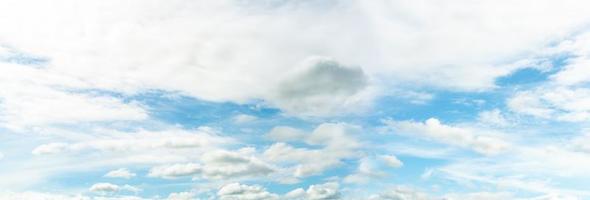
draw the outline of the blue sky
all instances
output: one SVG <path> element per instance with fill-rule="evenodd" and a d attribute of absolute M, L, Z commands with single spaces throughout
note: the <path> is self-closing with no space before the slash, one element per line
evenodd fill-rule
<path fill-rule="evenodd" d="M 0 174 L 0 199 L 49 200 L 109 199 L 214 200 L 501 200 L 567 200 L 590 199 L 590 144 L 590 33 L 586 30 L 590 17 L 582 1 L 441 1 L 355 0 L 306 1 L 279 0 L 149 1 L 0 0 Z"/>

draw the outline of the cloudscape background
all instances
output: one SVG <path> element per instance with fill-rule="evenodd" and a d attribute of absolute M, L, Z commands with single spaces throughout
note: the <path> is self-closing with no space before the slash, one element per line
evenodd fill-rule
<path fill-rule="evenodd" d="M 193 0 L 0 0 L 0 199 L 49 200 L 123 199 L 294 200 L 567 200 L 590 199 L 590 4 L 580 0 L 466 0 L 446 1 L 424 0 Z"/>

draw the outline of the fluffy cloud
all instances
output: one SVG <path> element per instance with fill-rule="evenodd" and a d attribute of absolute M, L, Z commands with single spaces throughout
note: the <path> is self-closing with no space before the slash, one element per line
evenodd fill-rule
<path fill-rule="evenodd" d="M 118 192 L 120 189 L 121 188 L 117 185 L 116 185 L 109 183 L 95 183 L 97 184 L 92 185 L 89 190 L 92 192 L 109 193 Z"/>
<path fill-rule="evenodd" d="M 276 143 L 265 150 L 264 157 L 269 160 L 282 163 L 289 165 L 296 164 L 295 168 L 294 175 L 298 177 L 304 177 L 320 173 L 328 169 L 341 164 L 341 160 L 347 158 L 353 158 L 357 156 L 357 149 L 361 147 L 355 136 L 359 131 L 358 127 L 346 124 L 325 123 L 320 125 L 309 134 L 299 134 L 299 130 L 281 128 L 281 133 L 286 131 L 298 133 L 299 141 L 303 141 L 309 145 L 318 145 L 324 147 L 320 149 L 297 148 L 282 142 Z M 276 136 L 277 129 L 272 129 L 271 136 Z M 280 137 L 273 137 L 281 140 L 286 139 L 282 136 Z M 291 140 L 293 134 L 289 133 L 289 140 Z"/>
<path fill-rule="evenodd" d="M 556 87 L 542 87 L 531 90 L 523 91 L 517 93 L 507 101 L 508 106 L 512 111 L 545 119 L 549 119 L 563 121 L 570 121 L 574 122 L 587 121 L 590 117 L 590 89 L 584 88 Z"/>
<path fill-rule="evenodd" d="M 168 198 L 165 200 L 194 200 L 195 194 L 191 192 L 181 192 L 177 193 L 173 193 L 169 194 Z"/>
<path fill-rule="evenodd" d="M 371 196 L 369 199 L 372 200 L 428 200 L 432 198 L 428 196 L 428 195 L 422 192 L 407 187 L 403 187 L 399 186 L 401 187 L 395 187 L 388 191 L 378 195 Z"/>
<path fill-rule="evenodd" d="M 238 183 L 232 183 L 226 185 L 219 189 L 217 195 L 220 200 L 272 200 L 279 199 L 278 195 L 266 191 L 266 189 L 260 186 L 256 185 L 245 185 Z"/>
<path fill-rule="evenodd" d="M 458 127 L 443 124 L 437 119 L 431 118 L 423 122 L 385 120 L 384 123 L 396 133 L 401 134 L 420 136 L 437 141 L 448 144 L 472 149 L 477 152 L 488 155 L 496 154 L 505 150 L 509 147 L 509 143 L 503 140 L 500 135 L 485 135 L 480 132 L 485 132 L 487 131 L 468 128 Z"/>
<path fill-rule="evenodd" d="M 393 168 L 398 168 L 402 166 L 403 166 L 403 162 L 399 160 L 396 156 L 392 155 L 384 155 L 380 157 L 387 165 Z"/>
<path fill-rule="evenodd" d="M 106 175 L 105 173 L 104 177 L 119 178 L 129 179 L 136 176 L 136 174 L 129 171 L 129 170 L 125 168 L 121 168 L 119 169 L 115 169 L 117 170 L 109 171 Z"/>
<path fill-rule="evenodd" d="M 138 192 L 140 191 L 140 189 L 129 185 L 125 185 L 121 186 L 109 183 L 96 183 L 89 188 L 89 191 L 102 194 L 109 194 L 116 193 L 121 191 Z"/>
<path fill-rule="evenodd" d="M 218 151 L 208 152 L 202 155 L 201 164 L 192 163 L 158 166 L 151 169 L 148 176 L 155 177 L 168 178 L 168 179 L 181 177 L 201 175 L 204 178 L 211 179 L 226 180 L 234 178 L 255 177 L 264 177 L 276 171 L 272 166 L 252 156 L 246 155 L 242 152 Z"/>
<path fill-rule="evenodd" d="M 286 194 L 285 197 L 286 199 L 301 200 L 335 200 L 340 199 L 341 195 L 339 188 L 339 184 L 335 182 L 330 182 L 322 184 L 314 185 L 310 185 L 306 191 L 301 188 L 296 189 Z"/>
<path fill-rule="evenodd" d="M 359 160 L 359 164 L 357 169 L 356 172 L 347 176 L 343 179 L 343 182 L 348 183 L 353 183 L 364 184 L 368 183 L 371 179 L 382 178 L 388 175 L 383 172 L 379 171 L 378 167 L 374 159 L 370 158 L 364 158 Z M 399 167 L 400 165 L 396 166 Z"/>
<path fill-rule="evenodd" d="M 577 28 L 590 18 L 578 1 L 522 1 L 517 4 L 494 1 L 481 2 L 459 1 L 442 5 L 435 3 L 410 3 L 402 1 L 334 1 L 327 3 L 284 1 L 269 3 L 224 0 L 220 1 L 193 2 L 184 0 L 143 2 L 135 0 L 124 3 L 112 0 L 95 3 L 79 3 L 69 0 L 61 0 L 50 5 L 45 2 L 7 0 L 0 11 L 8 16 L 1 19 L 0 24 L 5 30 L 0 35 L 0 43 L 47 60 L 39 71 L 66 76 L 79 83 L 56 82 L 51 85 L 88 89 L 101 89 L 131 93 L 149 89 L 176 91 L 205 100 L 242 102 L 260 98 L 287 111 L 308 115 L 331 114 L 353 108 L 364 101 L 365 93 L 361 91 L 366 84 L 366 76 L 374 76 L 387 82 L 418 83 L 422 85 L 463 90 L 476 90 L 494 88 L 494 79 L 512 72 L 516 67 L 494 66 L 538 47 Z M 290 76 L 285 72 L 293 71 L 311 58 L 318 56 L 330 57 L 337 62 L 322 60 L 298 75 Z M 135 106 L 120 115 L 100 115 L 100 119 L 110 116 L 137 118 Z M 514 23 L 497 23 L 496 16 L 507 16 Z M 364 67 L 355 69 L 348 68 L 338 63 Z M 31 63 L 12 59 L 3 59 L 15 63 Z M 300 92 L 306 88 L 315 93 Z M 327 92 L 332 92 L 334 98 L 328 98 Z M 74 101 L 84 97 L 74 96 Z M 62 108 L 74 108 L 64 104 Z M 173 75 L 174 79 L 162 78 Z"/>
<path fill-rule="evenodd" d="M 186 164 L 177 164 L 162 166 L 158 166 L 153 168 L 149 170 L 148 176 L 153 177 L 157 177 L 170 179 L 174 178 L 197 175 L 196 174 L 201 172 L 201 166 L 197 164 L 193 163 L 188 163 Z"/>
<path fill-rule="evenodd" d="M 266 176 L 275 171 L 272 166 L 260 160 L 253 156 L 248 155 L 241 152 L 218 151 L 206 154 L 203 157 L 203 161 L 204 165 L 203 174 L 206 178 L 213 179 L 224 179 L 246 177 Z"/>

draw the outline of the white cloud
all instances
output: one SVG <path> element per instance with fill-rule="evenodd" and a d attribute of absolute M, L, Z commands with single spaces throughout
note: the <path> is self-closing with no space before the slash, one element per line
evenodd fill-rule
<path fill-rule="evenodd" d="M 372 196 L 368 199 L 371 200 L 428 200 L 432 199 L 428 195 L 424 193 L 411 188 L 407 187 L 398 186 L 391 189 L 381 194 Z"/>
<path fill-rule="evenodd" d="M 60 153 L 64 151 L 68 148 L 68 144 L 64 143 L 51 143 L 47 144 L 44 144 L 37 147 L 32 151 L 32 154 L 36 155 L 53 154 Z"/>
<path fill-rule="evenodd" d="M 253 156 L 245 155 L 240 152 L 218 151 L 216 152 L 208 153 L 203 156 L 203 161 L 204 165 L 203 174 L 206 178 L 213 179 L 225 179 L 245 177 L 263 177 L 272 173 L 276 170 L 268 164 Z"/>
<path fill-rule="evenodd" d="M 344 183 L 348 183 L 365 184 L 372 180 L 373 179 L 382 178 L 388 175 L 383 172 L 379 171 L 378 167 L 374 159 L 372 158 L 363 158 L 359 160 L 359 164 L 357 169 L 354 173 L 344 177 L 343 181 Z"/>
<path fill-rule="evenodd" d="M 305 137 L 305 133 L 301 130 L 286 126 L 277 126 L 272 128 L 270 132 L 266 135 L 266 137 L 273 141 L 281 142 L 285 142 L 294 141 L 300 140 Z"/>
<path fill-rule="evenodd" d="M 295 165 L 294 174 L 297 177 L 305 177 L 318 174 L 328 169 L 342 164 L 341 160 L 347 158 L 352 158 L 357 157 L 357 149 L 362 146 L 357 140 L 355 134 L 359 133 L 359 128 L 354 126 L 342 123 L 337 124 L 333 123 L 324 123 L 315 128 L 312 132 L 303 136 L 299 140 L 311 145 L 318 145 L 323 147 L 320 149 L 297 148 L 285 143 L 276 143 L 265 150 L 264 157 L 269 160 L 289 165 Z M 295 130 L 283 129 L 292 132 Z M 299 133 L 301 131 L 297 130 L 295 132 Z"/>
<path fill-rule="evenodd" d="M 590 63 L 588 59 L 590 55 L 590 48 L 587 47 L 590 42 L 590 32 L 584 31 L 577 34 L 566 40 L 562 41 L 558 44 L 545 50 L 548 57 L 555 57 L 566 56 L 557 72 L 549 76 L 549 80 L 534 88 L 517 92 L 507 101 L 508 107 L 513 111 L 520 114 L 528 115 L 544 119 L 573 122 L 581 122 L 590 120 L 590 91 L 587 84 L 590 80 L 590 72 L 587 67 Z"/>
<path fill-rule="evenodd" d="M 302 188 L 298 188 L 289 192 L 284 195 L 285 198 L 291 200 L 299 199 L 303 199 L 306 195 L 306 191 Z"/>
<path fill-rule="evenodd" d="M 382 155 L 380 158 L 390 167 L 394 168 L 398 168 L 403 166 L 403 162 L 399 160 L 396 156 L 392 155 Z"/>
<path fill-rule="evenodd" d="M 528 0 L 509 2 L 486 0 L 476 2 L 464 0 L 444 3 L 433 1 L 330 1 L 326 3 L 302 3 L 298 1 L 272 1 L 273 7 L 260 2 L 225 0 L 196 2 L 184 0 L 124 1 L 108 0 L 82 3 L 72 0 L 60 0 L 52 2 L 29 0 L 5 0 L 0 5 L 1 18 L 0 49 L 0 126 L 14 130 L 63 125 L 67 126 L 99 122 L 142 121 L 150 118 L 146 106 L 94 91 L 119 92 L 126 96 L 153 89 L 185 95 L 208 101 L 248 103 L 254 101 L 279 108 L 290 116 L 330 116 L 364 110 L 379 93 L 395 87 L 407 87 L 476 91 L 494 88 L 496 79 L 522 67 L 511 62 L 567 35 L 589 21 L 588 7 L 575 0 L 554 1 Z M 110 168 L 132 163 L 157 164 L 152 170 L 156 177 L 196 176 L 216 180 L 266 177 L 286 172 L 298 178 L 317 175 L 359 157 L 360 148 L 369 148 L 356 139 L 357 128 L 344 124 L 324 123 L 311 132 L 277 127 L 266 136 L 275 142 L 261 154 L 221 150 L 232 140 L 199 131 L 133 131 L 129 133 L 81 133 L 75 137 L 49 138 L 32 151 L 31 168 L 49 168 L 47 174 L 105 165 Z M 563 43 L 559 46 L 574 55 L 563 69 L 550 78 L 553 85 L 516 93 L 507 104 L 516 113 L 565 121 L 584 122 L 590 119 L 589 92 L 580 86 L 588 82 L 587 44 L 577 37 L 571 44 Z M 477 128 L 443 124 L 436 118 L 423 122 L 389 121 L 396 132 L 404 132 L 453 146 L 470 149 L 488 155 L 495 155 L 512 146 L 498 134 Z M 584 176 L 582 167 L 587 168 L 587 154 L 576 151 L 587 149 L 578 141 L 575 152 L 561 149 L 526 150 L 517 161 L 531 170 L 562 176 Z M 235 184 L 222 192 L 228 198 L 279 198 L 260 187 Z M 293 191 L 292 196 L 304 195 L 318 199 L 337 198 L 337 183 Z M 13 49 L 47 59 L 40 65 L 32 65 L 9 57 Z M 502 125 L 506 121 L 503 114 L 493 110 L 480 113 L 480 122 Z M 424 103 L 434 98 L 430 93 L 408 92 L 404 97 L 415 103 Z M 374 170 L 362 161 L 355 175 L 371 174 Z M 401 161 L 392 156 L 382 158 L 392 167 L 401 167 Z M 130 177 L 131 171 L 117 170 L 105 176 Z M 238 115 L 234 119 L 238 124 L 253 121 L 252 116 Z M 444 157 L 447 152 L 429 152 L 432 157 Z M 512 166 L 503 162 L 504 166 L 492 165 L 504 169 Z M 521 185 L 493 180 L 507 185 Z"/>
<path fill-rule="evenodd" d="M 124 168 L 120 168 L 115 170 L 109 171 L 106 175 L 105 173 L 104 177 L 119 178 L 129 179 L 136 176 L 136 174 L 129 171 L 128 169 Z"/>
<path fill-rule="evenodd" d="M 590 192 L 581 189 L 559 186 L 560 180 L 566 179 L 575 181 L 582 181 L 588 178 L 586 170 L 590 164 L 590 157 L 587 153 L 567 150 L 571 144 L 563 144 L 566 146 L 555 146 L 552 144 L 543 144 L 536 146 L 524 146 L 519 148 L 513 149 L 511 154 L 507 154 L 500 158 L 477 158 L 460 160 L 440 168 L 436 170 L 436 176 L 440 176 L 463 185 L 468 184 L 487 185 L 508 190 L 524 191 L 537 194 L 553 194 L 561 196 L 572 196 L 583 197 L 590 196 Z"/>
<path fill-rule="evenodd" d="M 180 177 L 193 176 L 201 172 L 202 168 L 199 164 L 192 163 L 189 163 L 185 164 L 177 164 L 162 166 L 158 166 L 153 168 L 149 170 L 148 176 L 153 177 L 157 177 L 171 179 Z"/>
<path fill-rule="evenodd" d="M 389 128 L 393 129 L 393 133 L 423 137 L 447 144 L 472 149 L 477 152 L 488 155 L 498 154 L 506 150 L 510 146 L 508 142 L 504 141 L 498 133 L 483 130 L 479 130 L 465 127 L 456 127 L 443 124 L 437 119 L 431 118 L 423 122 L 385 120 L 384 122 Z M 486 131 L 488 135 L 483 135 Z"/>
<path fill-rule="evenodd" d="M 590 82 L 590 70 L 587 68 L 590 64 L 590 60 L 586 57 L 579 57 L 572 59 L 568 60 L 566 66 L 563 67 L 565 68 L 554 75 L 550 76 L 554 82 L 563 85 L 574 85 L 586 83 Z M 585 56 L 590 55 L 590 50 L 586 52 L 583 52 L 587 55 Z M 587 40 L 586 43 L 590 44 Z"/>
<path fill-rule="evenodd" d="M 398 91 L 394 91 L 391 95 L 397 98 L 401 98 L 409 101 L 410 103 L 415 104 L 425 104 L 429 102 L 435 98 L 435 95 L 430 93 L 424 92 L 420 92 L 407 90 L 402 90 Z"/>
<path fill-rule="evenodd" d="M 13 200 L 11 199 L 28 200 L 91 200 L 91 198 L 86 196 L 80 195 L 69 195 L 57 194 L 47 193 L 33 192 L 27 191 L 29 192 L 0 192 L 0 199 Z"/>
<path fill-rule="evenodd" d="M 540 87 L 532 90 L 522 91 L 517 93 L 508 100 L 508 105 L 511 110 L 518 113 L 537 117 L 545 119 L 549 119 L 561 121 L 569 121 L 576 122 L 587 121 L 590 117 L 590 89 L 584 88 L 552 87 Z"/>
<path fill-rule="evenodd" d="M 515 199 L 515 198 L 512 194 L 508 193 L 496 192 L 475 192 L 477 193 L 456 194 L 446 194 L 444 198 L 446 199 L 444 200 L 500 200 L 511 199 Z"/>
<path fill-rule="evenodd" d="M 581 135 L 577 136 L 572 139 L 571 144 L 575 150 L 586 152 L 590 153 L 590 145 L 588 142 L 590 139 L 590 132 L 588 132 Z"/>
<path fill-rule="evenodd" d="M 492 109 L 494 110 L 484 111 L 478 113 L 478 121 L 482 123 L 494 126 L 505 127 L 503 126 L 508 126 L 510 123 L 504 116 L 501 111 L 497 109 Z"/>
<path fill-rule="evenodd" d="M 240 124 L 245 123 L 252 122 L 258 119 L 256 116 L 249 115 L 245 114 L 241 114 L 234 116 L 233 120 L 235 121 L 233 122 Z"/>
<path fill-rule="evenodd" d="M 260 160 L 253 156 L 247 155 L 239 151 L 235 152 L 220 150 L 206 153 L 202 155 L 201 164 L 194 163 L 178 164 L 159 166 L 152 168 L 147 176 L 172 179 L 173 178 L 201 175 L 203 178 L 217 180 L 227 180 L 235 178 L 246 178 L 264 177 L 276 171 L 272 166 Z"/>
<path fill-rule="evenodd" d="M 90 187 L 89 191 L 93 192 L 102 193 L 113 193 L 118 192 L 121 188 L 117 185 L 109 183 L 96 183 Z"/>
<path fill-rule="evenodd" d="M 56 124 L 74 124 L 82 122 L 121 121 L 143 120 L 148 118 L 148 114 L 143 105 L 133 102 L 124 102 L 117 98 L 106 95 L 83 93 L 70 91 L 66 88 L 60 88 L 61 79 L 68 79 L 61 76 L 52 76 L 52 74 L 47 75 L 40 69 L 36 69 L 28 67 L 2 63 L 0 61 L 0 85 L 3 89 L 0 93 L 1 102 L 0 103 L 0 125 L 16 130 L 20 130 L 24 128 Z"/>
<path fill-rule="evenodd" d="M 586 32 L 582 32 L 584 33 L 577 35 L 570 40 L 566 40 L 560 43 L 556 48 L 556 53 L 567 54 L 573 57 L 566 59 L 565 64 L 560 71 L 550 77 L 553 83 L 562 86 L 574 86 L 590 82 L 590 69 L 586 66 L 590 65 L 590 60 L 587 58 L 590 54 L 590 48 L 587 47 L 590 45 L 590 33 Z"/>
<path fill-rule="evenodd" d="M 98 138 L 86 139 L 78 142 L 68 143 L 52 143 L 40 145 L 31 152 L 36 155 L 47 154 L 56 154 L 65 152 L 78 153 L 85 151 L 96 151 L 115 152 L 119 151 L 126 152 L 141 152 L 150 150 L 161 149 L 181 150 L 183 149 L 213 147 L 231 142 L 231 139 L 222 137 L 203 128 L 195 130 L 186 130 L 175 128 L 166 130 L 156 131 L 141 130 L 134 132 L 124 132 L 112 130 L 101 130 L 102 134 Z"/>
<path fill-rule="evenodd" d="M 196 194 L 191 192 L 181 192 L 177 193 L 173 193 L 169 194 L 168 198 L 165 200 L 194 200 Z"/>
<path fill-rule="evenodd" d="M 92 192 L 102 194 L 111 194 L 123 191 L 127 191 L 136 193 L 142 190 L 134 186 L 126 185 L 121 186 L 110 183 L 96 183 L 89 188 L 89 191 Z"/>
<path fill-rule="evenodd" d="M 493 88 L 495 78 L 508 74 L 517 67 L 494 66 L 531 51 L 565 35 L 587 22 L 589 16 L 578 1 L 524 1 L 517 3 L 490 1 L 481 2 L 461 1 L 449 3 L 413 3 L 401 1 L 336 1 L 319 5 L 294 1 L 282 1 L 274 6 L 265 6 L 252 2 L 245 4 L 230 0 L 194 2 L 184 0 L 143 2 L 139 1 L 122 2 L 111 0 L 94 3 L 79 3 L 69 0 L 54 2 L 49 6 L 47 2 L 6 0 L 1 7 L 0 13 L 7 13 L 0 23 L 5 30 L 0 35 L 1 42 L 18 50 L 47 58 L 48 62 L 42 72 L 68 76 L 77 84 L 58 82 L 52 85 L 111 90 L 131 93 L 148 89 L 176 91 L 205 100 L 242 102 L 255 99 L 263 99 L 290 112 L 313 115 L 332 113 L 356 108 L 357 103 L 364 104 L 362 92 L 364 75 L 378 78 L 386 82 L 408 83 L 462 90 L 476 90 Z M 286 78 L 284 73 L 298 67 L 300 63 L 313 56 L 326 56 L 346 65 L 362 66 L 364 69 L 349 70 L 339 67 L 329 70 L 321 66 L 302 76 Z M 333 81 L 326 83 L 315 82 L 303 83 L 296 80 L 305 80 L 318 75 Z M 274 86 L 291 81 L 298 82 L 294 87 L 281 86 L 278 93 L 273 93 Z M 312 86 L 319 94 L 306 94 L 296 91 Z M 336 74 L 349 74 L 350 80 L 329 78 Z M 495 16 L 502 16 L 511 19 L 513 23 L 504 23 Z M 336 92 L 335 98 L 328 98 L 327 92 Z M 130 112 L 120 116 L 139 117 Z M 161 78 L 174 74 L 174 79 Z M 73 4 L 77 12 L 71 12 Z"/>
<path fill-rule="evenodd" d="M 226 185 L 219 189 L 217 195 L 220 200 L 272 200 L 279 199 L 278 195 L 266 191 L 266 189 L 260 186 L 256 185 L 245 185 L 238 183 L 232 183 Z"/>
<path fill-rule="evenodd" d="M 298 188 L 287 193 L 285 196 L 286 199 L 299 200 L 336 200 L 341 198 L 341 194 L 339 190 L 340 185 L 336 182 L 329 182 L 322 184 L 314 185 L 310 185 L 307 190 L 301 189 L 303 188 Z"/>

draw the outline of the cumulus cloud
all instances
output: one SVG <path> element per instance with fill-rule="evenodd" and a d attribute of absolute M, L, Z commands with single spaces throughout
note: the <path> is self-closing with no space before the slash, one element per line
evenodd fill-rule
<path fill-rule="evenodd" d="M 105 173 L 104 177 L 119 178 L 129 179 L 136 176 L 136 174 L 132 172 L 125 168 L 120 168 L 115 170 L 109 171 L 106 175 Z"/>
<path fill-rule="evenodd" d="M 171 179 L 181 177 L 191 176 L 196 175 L 196 174 L 201 172 L 201 166 L 198 164 L 192 163 L 189 163 L 185 164 L 177 164 L 162 166 L 158 166 L 153 168 L 149 170 L 148 176 L 153 177 L 157 177 Z"/>
<path fill-rule="evenodd" d="M 318 174 L 328 169 L 342 164 L 342 159 L 357 157 L 357 149 L 361 147 L 355 136 L 359 132 L 359 128 L 348 124 L 340 123 L 324 123 L 315 128 L 311 133 L 303 135 L 299 140 L 311 145 L 323 146 L 321 149 L 298 148 L 288 144 L 280 142 L 272 145 L 263 153 L 265 158 L 269 160 L 285 164 L 289 166 L 294 165 L 295 169 L 294 174 L 297 177 L 304 177 Z M 284 130 L 295 131 L 283 128 Z M 273 129 L 275 133 L 278 130 Z M 298 130 L 294 132 L 300 132 Z"/>
<path fill-rule="evenodd" d="M 341 198 L 341 194 L 339 190 L 339 184 L 335 182 L 329 182 L 327 183 L 314 185 L 310 185 L 307 190 L 301 189 L 303 188 L 298 188 L 289 192 L 285 196 L 285 198 L 295 200 L 336 200 Z"/>
<path fill-rule="evenodd" d="M 395 187 L 390 190 L 378 195 L 371 196 L 369 199 L 372 200 L 431 200 L 432 198 L 427 195 L 427 194 L 414 189 L 413 188 L 398 186 L 399 187 Z"/>
<path fill-rule="evenodd" d="M 195 199 L 196 194 L 191 192 L 180 192 L 178 193 L 173 193 L 169 194 L 169 195 L 166 200 L 191 200 Z"/>
<path fill-rule="evenodd" d="M 509 147 L 509 143 L 504 140 L 498 135 L 484 135 L 479 132 L 487 132 L 484 130 L 480 130 L 468 128 L 451 126 L 443 124 L 437 119 L 431 118 L 423 122 L 385 120 L 384 123 L 396 133 L 401 134 L 408 134 L 422 137 L 451 145 L 473 149 L 475 151 L 483 154 L 490 155 L 497 154 L 504 151 Z"/>
<path fill-rule="evenodd" d="M 109 193 L 112 192 L 116 192 L 120 190 L 120 187 L 116 185 L 109 183 L 97 183 L 93 185 L 92 185 L 89 190 L 92 192 L 105 192 Z"/>
<path fill-rule="evenodd" d="M 224 179 L 246 177 L 266 176 L 275 171 L 272 166 L 260 160 L 253 156 L 245 155 L 239 152 L 219 151 L 218 152 L 214 152 L 204 155 L 203 162 L 205 164 L 204 173 L 204 177 L 212 179 Z"/>
<path fill-rule="evenodd" d="M 222 187 L 218 190 L 217 195 L 220 200 L 272 200 L 279 199 L 279 195 L 268 192 L 265 188 L 257 185 L 245 185 L 238 183 L 232 183 L 226 185 Z"/>
<path fill-rule="evenodd" d="M 378 178 L 382 178 L 386 176 L 387 175 L 378 168 L 379 167 L 376 163 L 376 161 L 372 158 L 364 158 L 359 160 L 359 164 L 357 169 L 354 173 L 344 177 L 343 182 L 345 183 L 367 184 L 370 180 Z"/>
<path fill-rule="evenodd" d="M 396 156 L 392 155 L 383 155 L 379 157 L 390 167 L 394 168 L 398 168 L 402 166 L 403 166 L 403 162 L 399 160 Z"/>
<path fill-rule="evenodd" d="M 148 176 L 155 177 L 166 178 L 170 179 L 175 178 L 199 175 L 206 179 L 225 180 L 236 178 L 253 177 L 263 177 L 275 172 L 274 168 L 268 164 L 252 156 L 246 155 L 240 152 L 233 152 L 220 150 L 202 154 L 201 164 L 192 163 L 158 166 L 151 169 Z"/>
<path fill-rule="evenodd" d="M 111 194 L 116 193 L 122 191 L 138 192 L 142 189 L 132 186 L 128 185 L 125 185 L 121 186 L 109 183 L 96 183 L 89 188 L 89 191 L 102 194 Z"/>

